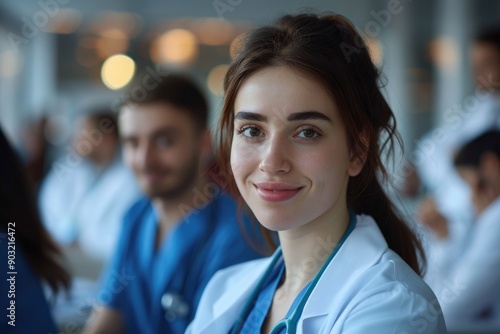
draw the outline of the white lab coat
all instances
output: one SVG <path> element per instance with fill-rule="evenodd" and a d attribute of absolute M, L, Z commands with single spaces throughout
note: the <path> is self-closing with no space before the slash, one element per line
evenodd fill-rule
<path fill-rule="evenodd" d="M 62 171 L 57 169 L 55 164 L 42 184 L 39 195 L 39 205 L 43 220 L 46 227 L 55 240 L 64 245 L 77 241 L 83 252 L 90 257 L 103 263 L 107 262 L 113 253 L 121 228 L 123 216 L 131 205 L 140 197 L 141 193 L 132 172 L 124 165 L 118 155 L 113 162 L 103 171 L 97 171 L 95 166 L 83 159 L 77 166 Z"/>
<path fill-rule="evenodd" d="M 431 290 L 423 281 L 396 253 L 389 249 L 385 240 L 372 217 L 358 214 L 356 226 L 326 269 L 304 307 L 297 329 L 297 334 L 328 333 L 360 334 L 373 333 L 389 334 L 394 333 L 447 333 L 439 304 Z M 186 333 L 193 334 L 226 334 L 234 324 L 270 262 L 270 257 L 230 267 L 216 273 L 205 289 L 195 317 Z"/>
<path fill-rule="evenodd" d="M 437 270 L 431 273 L 426 278 L 429 284 L 436 294 L 441 304 L 446 321 L 450 328 L 459 328 L 464 325 L 483 324 L 494 325 L 500 329 L 500 253 L 499 249 L 500 241 L 500 197 L 491 203 L 476 220 L 463 252 L 459 257 L 453 258 L 451 267 L 443 265 L 441 270 Z M 480 314 L 487 310 L 490 316 L 479 319 Z M 447 244 L 442 245 L 445 249 Z"/>

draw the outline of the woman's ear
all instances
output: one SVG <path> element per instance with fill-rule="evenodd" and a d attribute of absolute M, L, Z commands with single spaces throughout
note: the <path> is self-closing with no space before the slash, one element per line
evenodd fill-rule
<path fill-rule="evenodd" d="M 370 144 L 366 131 L 360 132 L 359 142 L 355 144 L 356 148 L 352 149 L 350 153 L 349 164 L 347 171 L 349 176 L 353 177 L 358 175 L 362 170 L 366 162 L 369 150 Z"/>

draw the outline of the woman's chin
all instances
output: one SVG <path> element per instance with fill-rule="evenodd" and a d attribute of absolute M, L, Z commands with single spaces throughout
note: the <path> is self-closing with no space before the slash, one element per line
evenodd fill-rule
<path fill-rule="evenodd" d="M 285 217 L 282 215 L 257 215 L 256 217 L 261 225 L 267 229 L 275 232 L 284 231 L 292 229 L 300 225 L 296 220 L 296 216 L 294 219 Z"/>

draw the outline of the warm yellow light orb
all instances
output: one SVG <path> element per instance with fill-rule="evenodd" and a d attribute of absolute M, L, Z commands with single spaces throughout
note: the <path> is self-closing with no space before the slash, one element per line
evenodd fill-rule
<path fill-rule="evenodd" d="M 118 55 L 114 55 L 108 58 L 103 64 L 101 70 L 101 77 L 104 84 L 109 88 L 115 90 L 122 88 L 128 84 L 132 79 L 135 72 L 135 62 L 129 57 L 125 55 L 120 54 Z"/>
<path fill-rule="evenodd" d="M 229 66 L 227 65 L 218 65 L 213 68 L 209 73 L 207 81 L 208 86 L 211 91 L 215 94 L 221 96 L 223 95 L 223 84 L 224 78 L 228 70 Z"/>
<path fill-rule="evenodd" d="M 159 36 L 155 42 L 154 45 L 153 59 L 159 63 L 163 63 L 185 65 L 190 63 L 195 60 L 198 53 L 198 43 L 197 39 L 193 33 L 184 29 L 174 29 L 166 32 Z"/>

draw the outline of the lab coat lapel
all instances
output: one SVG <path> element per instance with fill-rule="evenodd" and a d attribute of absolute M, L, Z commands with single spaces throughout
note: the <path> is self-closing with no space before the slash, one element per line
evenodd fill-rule
<path fill-rule="evenodd" d="M 241 275 L 235 274 L 227 283 L 228 286 L 238 286 L 238 290 L 227 289 L 221 288 L 217 290 L 217 293 L 224 291 L 222 295 L 218 298 L 214 298 L 215 302 L 211 311 L 212 314 L 207 314 L 204 320 L 206 324 L 201 331 L 203 333 L 227 333 L 232 327 L 246 305 L 252 293 L 258 284 L 265 271 L 272 261 L 272 257 L 256 261 L 255 265 L 250 272 L 245 272 L 245 275 Z"/>
<path fill-rule="evenodd" d="M 314 321 L 314 318 L 319 321 L 323 321 L 325 315 L 340 314 L 346 305 L 347 301 L 351 300 L 351 294 L 355 293 L 359 289 L 354 286 L 357 283 L 355 278 L 379 261 L 379 260 L 388 247 L 386 242 L 381 232 L 375 222 L 371 217 L 364 215 L 358 215 L 356 226 L 339 250 L 326 269 L 305 305 L 301 319 L 298 324 L 298 328 L 303 328 L 304 333 L 308 333 L 305 329 L 308 321 Z"/>

